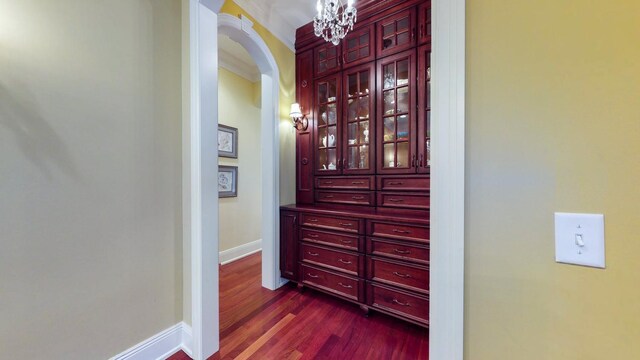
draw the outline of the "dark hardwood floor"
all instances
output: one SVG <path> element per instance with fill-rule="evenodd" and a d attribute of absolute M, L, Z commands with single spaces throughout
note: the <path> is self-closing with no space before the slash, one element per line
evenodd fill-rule
<path fill-rule="evenodd" d="M 274 292 L 261 287 L 261 254 L 259 253 L 220 267 L 220 351 L 209 359 L 368 359 L 428 359 L 428 331 L 424 329 L 373 311 L 369 317 L 365 317 L 358 306 L 309 289 L 299 292 L 294 285 L 288 284 Z M 168 360 L 185 360 L 190 359 L 183 351 L 172 356 Z"/>

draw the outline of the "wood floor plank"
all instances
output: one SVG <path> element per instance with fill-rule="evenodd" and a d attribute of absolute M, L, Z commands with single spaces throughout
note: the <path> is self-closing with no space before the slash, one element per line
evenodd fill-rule
<path fill-rule="evenodd" d="M 287 314 L 286 316 L 253 343 L 238 356 L 234 359 L 239 360 L 244 360 L 248 359 L 270 339 L 273 337 L 283 328 L 297 316 L 291 314 Z"/>
<path fill-rule="evenodd" d="M 374 313 L 368 317 L 363 316 L 358 306 L 312 290 L 298 291 L 294 284 L 286 285 L 274 292 L 261 287 L 261 254 L 258 253 L 220 267 L 220 351 L 209 360 L 247 359 L 254 360 L 289 359 L 330 359 L 334 360 L 361 359 L 428 360 L 428 330 L 382 314 Z M 169 360 L 185 360 L 190 359 L 184 352 L 177 352 Z"/>

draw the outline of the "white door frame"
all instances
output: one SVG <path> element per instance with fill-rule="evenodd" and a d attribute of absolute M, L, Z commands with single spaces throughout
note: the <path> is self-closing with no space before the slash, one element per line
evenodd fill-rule
<path fill-rule="evenodd" d="M 464 264 L 464 150 L 465 98 L 465 0 L 433 0 L 433 24 L 432 93 L 433 111 L 431 239 L 430 322 L 430 360 L 463 360 Z M 183 175 L 185 240 L 190 238 L 191 252 L 191 295 L 193 342 L 192 348 L 194 360 L 203 360 L 219 350 L 218 253 L 217 143 L 216 137 L 218 112 L 217 93 L 218 62 L 217 57 L 217 37 L 219 22 L 223 15 L 217 16 L 223 0 L 189 0 L 190 108 L 189 123 L 183 126 L 183 148 L 184 156 Z M 263 263 L 263 273 L 270 277 L 263 286 L 274 289 L 281 284 L 279 276 L 277 242 L 279 227 L 277 206 L 279 197 L 274 195 L 275 209 L 263 201 L 263 215 L 273 211 L 275 216 L 263 216 L 263 237 L 272 234 L 272 244 L 263 246 L 264 251 L 274 251 L 263 258 L 274 262 L 267 266 Z M 266 192 L 278 193 L 278 121 L 272 122 L 270 128 L 262 117 L 262 141 L 268 136 L 276 145 L 263 151 L 263 181 L 268 181 Z M 275 98 L 275 106 L 269 109 L 278 120 L 277 91 L 273 90 L 278 83 L 277 66 L 269 73 L 269 61 L 260 68 L 263 75 L 263 115 L 265 107 L 265 92 L 270 92 Z M 240 28 L 254 43 L 256 40 L 247 22 L 240 22 Z M 236 25 L 228 23 L 224 26 L 238 30 Z M 265 90 L 265 77 L 272 90 Z M 243 44 L 248 50 L 253 45 Z M 273 176 L 268 176 L 269 170 L 273 170 Z M 243 36 L 239 33 L 230 36 Z"/>

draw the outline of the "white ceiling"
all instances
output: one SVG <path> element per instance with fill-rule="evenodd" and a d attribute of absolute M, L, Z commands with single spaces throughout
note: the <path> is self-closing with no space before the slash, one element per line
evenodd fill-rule
<path fill-rule="evenodd" d="M 219 66 L 237 74 L 252 82 L 260 81 L 261 74 L 256 64 L 251 56 L 243 46 L 225 35 L 218 35 L 219 57 Z"/>
<path fill-rule="evenodd" d="M 235 0 L 235 2 L 278 38 L 294 52 L 295 32 L 297 28 L 310 22 L 315 14 L 316 0 Z M 219 65 L 224 68 L 237 74 L 253 82 L 260 81 L 260 72 L 251 56 L 241 45 L 221 34 L 218 38 L 219 44 Z"/>
<path fill-rule="evenodd" d="M 252 16 L 262 25 L 269 29 L 271 33 L 285 43 L 290 49 L 294 50 L 295 36 L 295 30 L 301 26 L 311 22 L 316 12 L 316 0 L 235 0 L 235 2 Z"/>

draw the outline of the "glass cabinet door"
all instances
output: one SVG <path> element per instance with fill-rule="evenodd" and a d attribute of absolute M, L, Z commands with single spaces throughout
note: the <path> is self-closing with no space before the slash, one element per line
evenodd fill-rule
<path fill-rule="evenodd" d="M 381 89 L 378 94 L 377 128 L 379 138 L 377 142 L 377 168 L 379 173 L 416 173 L 416 153 L 415 140 L 416 136 L 415 101 L 416 67 L 414 50 L 410 50 L 378 61 L 377 67 L 378 85 Z"/>
<path fill-rule="evenodd" d="M 419 20 L 418 19 L 419 27 L 419 33 L 418 38 L 419 44 L 427 43 L 431 43 L 431 1 L 427 1 L 419 6 L 418 14 Z"/>
<path fill-rule="evenodd" d="M 375 79 L 374 75 L 375 63 L 371 63 L 347 70 L 343 74 L 344 86 L 343 90 L 344 106 L 344 120 L 343 134 L 345 134 L 343 142 L 343 173 L 374 173 L 374 165 L 371 160 L 374 156 L 373 149 L 375 130 L 372 126 L 372 119 L 374 119 L 374 107 Z"/>
<path fill-rule="evenodd" d="M 342 44 L 343 50 L 343 68 L 368 62 L 374 60 L 375 53 L 374 38 L 374 26 L 372 25 L 365 28 L 351 32 L 346 36 Z"/>
<path fill-rule="evenodd" d="M 340 70 L 341 62 L 341 45 L 334 46 L 332 43 L 328 43 L 323 45 L 319 46 L 314 49 L 314 65 L 316 77 L 324 76 Z"/>
<path fill-rule="evenodd" d="M 428 173 L 431 165 L 431 143 L 430 139 L 431 127 L 431 89 L 430 85 L 431 79 L 431 45 L 425 45 L 418 48 L 418 131 L 418 161 L 417 168 L 419 173 Z"/>
<path fill-rule="evenodd" d="M 412 10 L 408 10 L 390 16 L 377 22 L 377 56 L 378 58 L 406 50 L 415 46 L 416 42 L 415 30 L 416 20 L 416 13 Z"/>
<path fill-rule="evenodd" d="M 315 100 L 316 104 L 315 111 L 316 135 L 315 142 L 317 158 L 316 165 L 316 173 L 323 174 L 336 174 L 340 173 L 340 143 L 339 116 L 340 112 L 339 105 L 341 78 L 339 74 L 322 79 L 317 80 L 315 84 Z"/>

